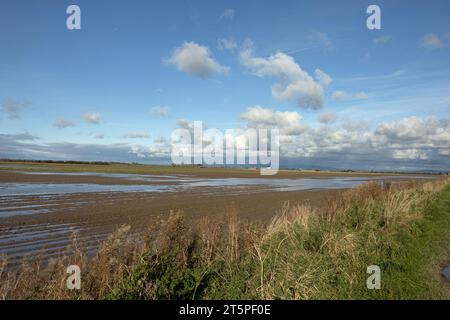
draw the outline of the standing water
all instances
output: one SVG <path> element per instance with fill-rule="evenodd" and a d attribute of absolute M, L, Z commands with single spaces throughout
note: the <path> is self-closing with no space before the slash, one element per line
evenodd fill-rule
<path fill-rule="evenodd" d="M 442 272 L 443 276 L 445 277 L 447 281 L 450 281 L 450 265 L 445 267 L 444 268 Z"/>

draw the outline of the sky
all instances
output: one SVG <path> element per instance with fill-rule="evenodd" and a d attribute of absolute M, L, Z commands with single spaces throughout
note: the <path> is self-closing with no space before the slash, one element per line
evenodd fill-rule
<path fill-rule="evenodd" d="M 450 2 L 445 0 L 423 1 L 392 0 L 388 1 L 255 1 L 101 1 L 1 0 L 0 8 L 0 158 L 115 161 L 153 163 L 170 163 L 171 132 L 178 128 L 190 128 L 193 121 L 202 121 L 205 126 L 222 130 L 240 128 L 280 128 L 281 166 L 297 167 L 378 170 L 450 170 Z M 66 25 L 68 5 L 77 4 L 81 10 L 81 30 L 69 30 Z M 381 29 L 367 29 L 367 9 L 373 3 L 381 8 Z"/>

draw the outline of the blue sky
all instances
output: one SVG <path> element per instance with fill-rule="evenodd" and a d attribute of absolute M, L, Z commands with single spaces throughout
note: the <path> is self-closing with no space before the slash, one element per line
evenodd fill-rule
<path fill-rule="evenodd" d="M 374 145 L 363 154 L 373 160 L 373 154 L 387 153 L 380 162 L 392 160 L 391 167 L 448 169 L 450 126 L 450 2 L 443 1 L 171 1 L 24 1 L 3 1 L 0 5 L 0 131 L 3 141 L 0 157 L 41 158 L 96 160 L 95 145 L 104 152 L 96 154 L 103 161 L 109 155 L 113 160 L 150 162 L 165 155 L 154 142 L 166 137 L 181 123 L 179 119 L 200 120 L 209 126 L 221 129 L 259 125 L 257 111 L 270 110 L 287 122 L 287 112 L 296 112 L 302 120 L 291 125 L 307 127 L 307 132 L 288 137 L 291 141 L 285 145 L 286 155 L 300 161 L 316 157 L 323 162 L 351 162 L 362 155 L 356 148 L 369 142 Z M 297 84 L 297 79 L 287 81 L 285 71 L 268 71 L 255 63 L 262 61 L 267 67 L 278 52 L 280 61 L 291 61 L 309 77 L 323 101 L 311 107 L 297 102 L 303 88 L 293 97 L 274 93 L 273 87 L 281 82 L 283 91 L 291 82 Z M 81 9 L 82 30 L 67 30 L 66 25 L 66 7 L 76 3 Z M 372 3 L 381 7 L 382 30 L 368 30 L 366 9 Z M 200 54 L 192 67 L 176 53 Z M 317 68 L 330 77 L 324 86 L 315 75 Z M 126 151 L 133 146 L 142 150 L 139 154 Z M 423 130 L 428 139 L 412 134 Z M 254 106 L 253 114 L 257 119 L 245 115 Z M 329 141 L 322 149 L 320 141 Z M 366 143 L 360 139 L 367 134 Z"/>

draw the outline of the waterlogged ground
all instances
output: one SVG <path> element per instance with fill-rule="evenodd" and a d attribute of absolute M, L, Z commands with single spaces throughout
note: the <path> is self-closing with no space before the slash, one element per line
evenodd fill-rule
<path fill-rule="evenodd" d="M 46 258 L 64 253 L 75 235 L 87 245 L 89 252 L 94 252 L 99 242 L 121 224 L 130 224 L 135 232 L 158 219 L 166 216 L 170 210 L 182 210 L 188 219 L 196 220 L 204 216 L 224 216 L 233 209 L 243 218 L 253 220 L 268 221 L 285 202 L 307 202 L 313 205 L 319 205 L 342 190 L 355 187 L 370 180 L 383 181 L 396 181 L 400 179 L 417 179 L 430 177 L 389 175 L 345 176 L 339 175 L 275 178 L 277 177 L 263 178 L 256 176 L 249 178 L 236 176 L 228 177 L 209 177 L 186 174 L 159 174 L 72 172 L 38 172 L 35 165 L 32 171 L 19 171 L 19 166 L 13 166 L 0 172 L 0 254 L 5 254 L 9 257 L 11 266 L 16 266 L 26 255 L 31 257 L 41 254 Z"/>

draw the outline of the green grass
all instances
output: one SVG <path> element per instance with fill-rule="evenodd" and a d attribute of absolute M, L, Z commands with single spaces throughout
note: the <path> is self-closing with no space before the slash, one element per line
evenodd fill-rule
<path fill-rule="evenodd" d="M 154 165 L 118 163 L 103 164 L 81 163 L 60 163 L 16 161 L 11 162 L 5 161 L 0 161 L 0 171 L 50 172 L 75 172 L 112 173 L 145 174 L 175 175 L 179 174 L 188 175 L 204 174 L 214 176 L 225 176 L 229 175 L 250 176 L 259 176 L 259 170 L 251 170 L 243 168 L 221 167 L 206 167 L 202 168 L 186 166 Z M 348 172 L 321 170 L 322 171 L 308 170 L 286 170 L 280 169 L 278 175 L 282 174 L 288 176 L 318 175 L 331 174 L 338 176 L 359 175 L 365 176 L 372 175 L 378 175 L 381 173 L 365 172 Z M 402 175 L 399 173 L 383 173 L 391 175 Z M 12 165 L 21 167 L 8 167 Z"/>
<path fill-rule="evenodd" d="M 229 245 L 217 244 L 215 257 L 206 262 L 202 257 L 203 249 L 200 242 L 191 242 L 189 251 L 179 249 L 147 253 L 139 266 L 106 296 L 110 299 L 147 298 L 160 299 L 321 299 L 450 299 L 448 288 L 441 279 L 440 268 L 450 256 L 450 184 L 439 193 L 427 192 L 419 188 L 405 191 L 396 191 L 378 195 L 376 190 L 352 196 L 348 203 L 337 209 L 332 218 L 321 215 L 307 208 L 299 209 L 292 220 L 286 219 L 264 234 L 241 242 L 240 254 L 236 257 L 229 255 Z M 381 290 L 369 290 L 366 286 L 366 268 L 370 265 L 378 265 L 381 269 Z M 177 254 L 184 251 L 182 260 Z M 153 288 L 149 291 L 146 287 L 149 283 Z"/>
<path fill-rule="evenodd" d="M 382 277 L 384 285 L 382 290 L 373 293 L 368 297 L 404 299 L 450 299 L 449 287 L 443 284 L 441 273 L 442 265 L 450 260 L 450 185 L 449 184 L 427 208 L 427 213 L 424 218 L 407 228 L 402 229 L 393 239 L 392 244 L 384 248 L 381 255 L 375 257 L 379 259 L 381 265 L 387 266 Z"/>

